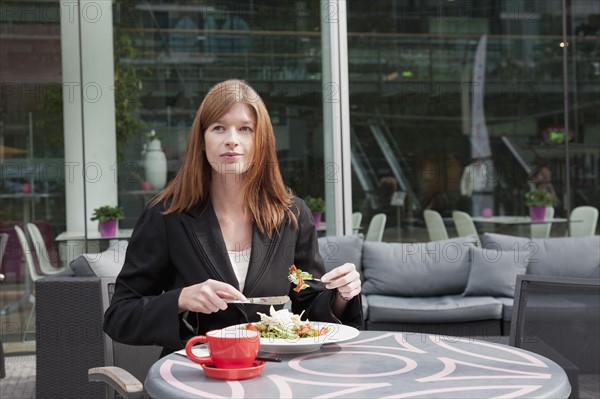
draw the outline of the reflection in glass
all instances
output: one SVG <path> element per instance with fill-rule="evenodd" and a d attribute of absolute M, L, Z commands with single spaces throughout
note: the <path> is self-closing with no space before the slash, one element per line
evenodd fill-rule
<path fill-rule="evenodd" d="M 423 210 L 430 209 L 440 212 L 451 229 L 450 236 L 457 235 L 449 218 L 453 209 L 479 213 L 489 207 L 494 215 L 525 215 L 524 194 L 531 186 L 530 173 L 536 160 L 543 160 L 551 171 L 558 200 L 557 216 L 566 216 L 564 196 L 571 195 L 571 207 L 581 204 L 600 204 L 600 191 L 590 186 L 590 180 L 598 181 L 599 115 L 595 110 L 600 89 L 600 77 L 594 66 L 600 47 L 592 45 L 593 37 L 598 43 L 598 6 L 588 2 L 569 3 L 569 35 L 574 46 L 571 56 L 577 59 L 570 74 L 571 120 L 576 120 L 568 133 L 564 133 L 563 118 L 562 70 L 560 1 L 474 3 L 438 1 L 425 4 L 417 2 L 383 1 L 374 3 L 348 2 L 348 35 L 352 137 L 353 195 L 354 210 L 362 211 L 366 221 L 381 210 L 389 216 L 384 241 L 425 241 L 427 237 L 423 222 Z M 471 141 L 474 122 L 485 122 L 493 172 L 486 175 L 481 195 L 490 199 L 485 206 L 473 210 L 475 196 L 461 195 L 460 184 L 464 169 L 482 154 L 474 154 Z M 391 207 L 383 183 L 395 178 L 407 196 L 403 207 Z M 564 142 L 570 140 L 572 191 L 566 194 Z M 487 37 L 484 75 L 477 79 L 477 49 L 482 37 Z M 478 104 L 483 112 L 476 114 Z M 554 229 L 559 236 L 565 232 Z"/>

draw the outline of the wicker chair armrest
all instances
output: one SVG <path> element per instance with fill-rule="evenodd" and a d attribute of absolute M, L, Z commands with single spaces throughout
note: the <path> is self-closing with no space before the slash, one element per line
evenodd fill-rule
<path fill-rule="evenodd" d="M 127 399 L 133 399 L 141 397 L 145 393 L 142 383 L 130 373 L 122 368 L 106 366 L 107 367 L 96 367 L 88 370 L 88 380 L 93 381 L 104 382 L 114 389 L 123 397 Z"/>

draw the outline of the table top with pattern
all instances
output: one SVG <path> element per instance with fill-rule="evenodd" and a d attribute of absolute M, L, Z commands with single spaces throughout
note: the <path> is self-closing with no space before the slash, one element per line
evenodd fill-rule
<path fill-rule="evenodd" d="M 283 359 L 281 363 L 267 362 L 260 376 L 251 379 L 235 381 L 213 379 L 205 376 L 201 366 L 178 354 L 171 354 L 157 361 L 150 370 L 145 382 L 146 391 L 155 399 L 166 398 L 210 397 L 215 398 L 305 398 L 309 397 L 374 398 L 475 398 L 489 397 L 518 398 L 567 398 L 571 390 L 565 371 L 552 361 L 537 354 L 489 340 L 415 333 L 406 333 L 387 331 L 362 331 L 355 339 L 326 345 L 316 352 L 277 356 Z"/>

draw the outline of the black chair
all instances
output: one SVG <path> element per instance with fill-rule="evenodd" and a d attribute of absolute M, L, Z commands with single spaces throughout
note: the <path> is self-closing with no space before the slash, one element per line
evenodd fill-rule
<path fill-rule="evenodd" d="M 90 383 L 89 370 L 100 367 L 110 374 L 110 367 L 122 367 L 143 382 L 151 365 L 159 358 L 161 348 L 154 346 L 132 346 L 115 343 L 102 331 L 103 314 L 107 307 L 114 283 L 114 278 L 83 277 L 64 277 L 52 276 L 39 279 L 36 283 L 37 310 L 36 315 L 36 394 L 37 398 L 114 398 L 116 393 L 105 384 Z M 138 396 L 143 394 L 142 390 Z"/>
<path fill-rule="evenodd" d="M 510 345 L 534 352 L 553 360 L 565 370 L 572 388 L 570 398 L 589 397 L 600 398 L 600 279 L 587 279 L 526 275 L 520 275 L 517 279 L 510 333 Z"/>
<path fill-rule="evenodd" d="M 162 348 L 157 346 L 133 346 L 115 342 L 104 333 L 104 365 L 88 369 L 88 381 L 106 382 L 106 398 L 115 398 L 115 390 L 121 397 L 129 399 L 148 397 L 143 388 L 143 382 L 152 364 L 159 359 Z M 114 291 L 115 278 L 101 278 L 100 285 L 103 313 L 108 307 Z"/>

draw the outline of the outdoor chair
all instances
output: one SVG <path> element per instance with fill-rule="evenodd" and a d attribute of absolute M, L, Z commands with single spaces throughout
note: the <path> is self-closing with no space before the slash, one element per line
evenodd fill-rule
<path fill-rule="evenodd" d="M 530 232 L 531 238 L 548 238 L 550 235 L 552 223 L 539 223 L 535 224 L 530 224 Z M 544 220 L 551 219 L 554 217 L 555 209 L 551 207 L 546 207 Z"/>
<path fill-rule="evenodd" d="M 0 236 L 0 268 L 2 265 L 3 259 L 6 248 L 8 241 L 9 235 L 6 233 L 1 233 Z M 3 276 L 5 275 L 0 273 L 0 282 L 4 281 L 5 276 Z"/>
<path fill-rule="evenodd" d="M 5 358 L 4 353 L 2 340 L 0 338 L 0 379 L 6 377 L 6 373 Z"/>
<path fill-rule="evenodd" d="M 553 360 L 565 370 L 572 388 L 571 398 L 586 397 L 597 397 L 600 387 L 600 278 L 574 278 L 531 275 L 519 275 L 517 278 L 510 332 L 510 345 L 534 352 Z"/>
<path fill-rule="evenodd" d="M 139 380 L 143 381 L 151 365 L 159 359 L 161 348 L 156 346 L 133 346 L 114 343 L 103 331 L 103 316 L 108 304 L 115 277 L 100 278 L 96 276 L 47 276 L 39 279 L 36 284 L 37 311 L 36 318 L 36 398 L 115 398 L 117 394 L 106 384 L 90 383 L 89 369 L 106 366 L 124 368 Z"/>
<path fill-rule="evenodd" d="M 0 378 L 5 378 L 6 374 L 5 367 L 4 353 L 2 340 L 0 336 Z M 4 248 L 9 234 L 3 233 L 0 236 L 0 264 L 1 266 Z M 0 284 L 3 283 L 5 276 L 2 274 L 0 274 Z"/>
<path fill-rule="evenodd" d="M 374 215 L 369 224 L 369 226 L 365 237 L 365 241 L 373 241 L 378 242 L 382 241 L 384 231 L 387 217 L 383 212 L 378 214 Z"/>
<path fill-rule="evenodd" d="M 88 369 L 88 380 L 107 383 L 106 398 L 115 398 L 115 391 L 122 397 L 127 399 L 131 398 L 148 397 L 143 388 L 143 382 L 152 364 L 159 359 L 162 348 L 157 346 L 133 346 L 115 342 L 104 333 L 104 365 Z M 108 307 L 114 291 L 115 278 L 103 278 L 100 279 L 102 302 L 102 308 L 103 314 Z"/>
<path fill-rule="evenodd" d="M 23 254 L 25 258 L 25 264 L 27 271 L 29 280 L 31 281 L 32 286 L 34 286 L 36 281 L 42 276 L 37 273 L 27 238 L 23 230 L 19 226 L 15 225 L 14 228 L 21 246 Z M 35 296 L 30 292 L 28 299 L 32 306 L 27 318 L 26 323 L 23 329 L 22 341 L 25 341 L 26 337 L 29 332 L 35 332 L 29 330 L 30 324 L 35 311 L 36 303 Z"/>
<path fill-rule="evenodd" d="M 1 233 L 0 236 L 0 267 L 2 264 L 2 262 L 5 251 L 7 244 L 9 236 L 7 233 Z"/>
<path fill-rule="evenodd" d="M 571 237 L 578 237 L 591 236 L 595 235 L 599 212 L 597 208 L 590 206 L 581 206 L 573 209 L 570 215 L 570 223 L 569 225 Z"/>
<path fill-rule="evenodd" d="M 353 234 L 357 234 L 359 233 L 360 225 L 362 221 L 362 213 L 360 212 L 354 212 L 352 215 L 352 222 Z"/>
<path fill-rule="evenodd" d="M 425 222 L 429 236 L 430 241 L 438 241 L 450 239 L 448 233 L 442 217 L 437 211 L 431 210 L 425 210 L 423 214 Z"/>
<path fill-rule="evenodd" d="M 452 217 L 459 237 L 475 236 L 480 247 L 481 245 L 480 239 L 476 228 L 471 216 L 467 213 L 459 211 L 452 211 Z"/>
<path fill-rule="evenodd" d="M 36 255 L 40 269 L 44 275 L 51 275 L 61 273 L 67 270 L 67 266 L 59 267 L 58 268 L 53 266 L 50 260 L 50 255 L 49 253 L 43 237 L 37 225 L 33 223 L 28 223 L 27 227 L 33 246 L 35 249 Z"/>

